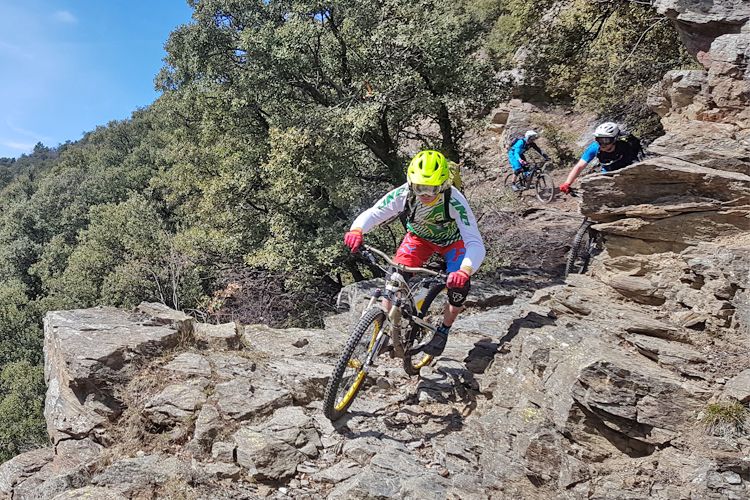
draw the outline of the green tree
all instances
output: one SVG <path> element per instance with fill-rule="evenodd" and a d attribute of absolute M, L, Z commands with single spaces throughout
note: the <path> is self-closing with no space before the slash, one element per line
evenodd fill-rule
<path fill-rule="evenodd" d="M 194 22 L 175 31 L 167 44 L 167 65 L 158 80 L 165 95 L 156 106 L 163 107 L 174 124 L 172 166 L 154 185 L 178 213 L 192 213 L 196 227 L 207 221 L 230 241 L 230 232 L 243 232 L 243 238 L 228 247 L 245 255 L 249 264 L 294 273 L 308 281 L 340 268 L 343 258 L 338 239 L 354 212 L 372 201 L 373 194 L 404 181 L 404 165 L 413 148 L 437 147 L 456 160 L 461 154 L 464 121 L 483 110 L 496 96 L 497 88 L 489 62 L 479 54 L 486 28 L 464 4 L 448 1 L 338 1 L 323 3 L 309 1 L 238 2 L 227 0 L 194 2 Z"/>
<path fill-rule="evenodd" d="M 656 13 L 649 4 L 620 0 L 593 1 L 585 0 L 550 1 L 510 0 L 506 2 L 480 2 L 479 9 L 488 18 L 495 17 L 495 24 L 488 38 L 487 48 L 497 67 L 506 69 L 517 66 L 522 72 L 525 86 L 539 90 L 551 100 L 558 103 L 571 103 L 580 109 L 595 112 L 608 119 L 623 120 L 630 124 L 637 133 L 656 134 L 659 128 L 658 117 L 645 105 L 647 90 L 669 70 L 692 65 L 693 61 L 683 48 L 676 31 L 667 18 Z"/>
<path fill-rule="evenodd" d="M 70 307 L 90 307 L 101 303 L 131 307 L 143 300 L 160 301 L 178 308 L 183 304 L 194 305 L 201 293 L 199 276 L 189 260 L 177 250 L 159 215 L 151 204 L 141 196 L 136 195 L 119 204 L 106 204 L 91 208 L 91 225 L 79 235 L 78 243 L 68 259 L 66 269 L 58 276 L 49 281 L 49 294 Z"/>
<path fill-rule="evenodd" d="M 24 451 L 47 444 L 48 440 L 45 421 L 43 417 L 43 406 L 45 385 L 43 378 L 43 368 L 39 365 L 33 365 L 25 361 L 20 361 L 4 365 L 0 374 L 0 462 L 3 462 Z"/>

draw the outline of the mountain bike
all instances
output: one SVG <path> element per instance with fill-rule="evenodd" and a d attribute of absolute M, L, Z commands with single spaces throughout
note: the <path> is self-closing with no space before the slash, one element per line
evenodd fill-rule
<path fill-rule="evenodd" d="M 365 245 L 361 253 L 363 257 L 386 273 L 387 278 L 384 290 L 376 289 L 367 307 L 353 327 L 342 353 L 335 366 L 325 391 L 323 407 L 325 416 L 332 421 L 339 419 L 347 412 L 363 385 L 369 371 L 373 368 L 377 357 L 387 352 L 403 360 L 403 368 L 408 375 L 418 375 L 421 368 L 432 362 L 433 356 L 419 352 L 419 346 L 432 337 L 437 327 L 433 325 L 433 320 L 441 316 L 443 303 L 435 299 L 445 290 L 446 272 L 419 267 L 411 267 L 394 263 L 386 254 L 375 248 Z M 391 305 L 390 310 L 386 310 L 380 300 L 387 299 Z M 379 260 L 388 264 L 388 268 L 380 264 Z M 411 280 L 407 278 L 410 274 L 414 276 Z"/>
<path fill-rule="evenodd" d="M 604 239 L 602 234 L 593 228 L 594 222 L 586 216 L 574 236 L 566 262 L 564 277 L 572 273 L 582 274 L 586 272 L 592 258 L 603 250 L 604 244 Z M 577 198 L 579 197 L 577 191 L 571 188 L 570 195 Z"/>
<path fill-rule="evenodd" d="M 526 167 L 519 175 L 516 185 L 518 189 L 516 192 L 521 196 L 523 191 L 534 188 L 538 200 L 544 203 L 550 203 L 554 197 L 555 187 L 551 176 L 544 172 L 550 164 L 549 160 L 542 163 L 536 162 L 530 162 Z M 508 190 L 512 190 L 513 180 L 515 174 L 511 172 L 504 178 L 504 188 Z"/>

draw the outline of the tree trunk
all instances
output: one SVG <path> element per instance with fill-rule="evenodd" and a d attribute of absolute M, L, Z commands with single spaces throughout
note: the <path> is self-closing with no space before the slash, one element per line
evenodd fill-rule
<path fill-rule="evenodd" d="M 438 122 L 442 138 L 441 148 L 447 159 L 454 162 L 458 162 L 459 160 L 458 148 L 455 140 L 453 128 L 447 106 L 441 102 L 438 111 Z"/>

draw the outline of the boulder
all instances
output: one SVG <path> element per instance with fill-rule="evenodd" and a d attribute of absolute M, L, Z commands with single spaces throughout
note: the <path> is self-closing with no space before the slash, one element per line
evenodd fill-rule
<path fill-rule="evenodd" d="M 211 377 L 211 366 L 207 358 L 199 354 L 191 352 L 186 352 L 179 355 L 162 368 L 180 375 L 203 377 Z"/>
<path fill-rule="evenodd" d="M 656 0 L 652 3 L 658 12 L 667 16 L 674 21 L 683 42 L 688 50 L 693 54 L 709 51 L 712 43 L 717 37 L 727 33 L 739 33 L 743 24 L 747 23 L 750 18 L 750 7 L 746 2 L 734 0 L 696 0 L 687 2 L 680 0 Z"/>
<path fill-rule="evenodd" d="M 80 310 L 48 312 L 44 319 L 45 380 L 48 386 L 45 403 L 45 416 L 50 436 L 55 443 L 63 439 L 85 437 L 109 420 L 117 419 L 123 409 L 122 402 L 113 388 L 122 386 L 134 375 L 136 363 L 146 360 L 176 345 L 181 335 L 180 331 L 174 327 L 118 309 L 103 307 Z"/>
<path fill-rule="evenodd" d="M 750 400 L 750 369 L 749 369 L 741 371 L 742 372 L 729 380 L 725 385 L 724 390 L 724 394 L 741 402 L 747 404 Z"/>
<path fill-rule="evenodd" d="M 126 495 L 145 488 L 164 484 L 168 481 L 173 480 L 188 481 L 192 476 L 190 465 L 173 456 L 155 454 L 117 460 L 105 469 L 94 476 L 91 481 L 93 486 L 108 487 Z"/>
<path fill-rule="evenodd" d="M 311 416 L 306 415 L 303 409 L 297 406 L 286 406 L 275 411 L 272 418 L 249 429 L 265 434 L 272 438 L 288 444 L 298 449 L 309 457 L 317 457 L 318 449 L 323 447 Z"/>
<path fill-rule="evenodd" d="M 145 403 L 144 413 L 154 425 L 170 427 L 181 421 L 185 421 L 198 411 L 206 400 L 204 390 L 207 385 L 207 380 L 203 385 L 195 384 L 175 383 L 167 386 L 157 395 Z"/>
<path fill-rule="evenodd" d="M 261 481 L 277 481 L 287 479 L 294 475 L 298 464 L 304 460 L 304 455 L 294 447 L 280 440 L 246 426 L 243 426 L 233 435 L 233 439 L 237 446 L 237 463 L 245 469 L 247 474 L 254 479 Z"/>
<path fill-rule="evenodd" d="M 275 409 L 292 404 L 292 397 L 289 391 L 271 380 L 253 380 L 239 377 L 234 380 L 216 385 L 215 394 L 217 405 L 222 414 L 234 420 L 257 422 L 271 414 Z"/>
<path fill-rule="evenodd" d="M 37 472 L 54 459 L 54 450 L 51 448 L 40 448 L 40 449 L 29 451 L 16 456 L 0 465 L 0 494 L 11 494 L 16 486 Z"/>
<path fill-rule="evenodd" d="M 99 500 L 127 500 L 127 497 L 110 488 L 87 486 L 86 487 L 69 490 L 61 493 L 53 497 L 52 500 L 90 500 L 94 499 Z"/>
<path fill-rule="evenodd" d="M 228 323 L 215 325 L 203 323 L 196 323 L 194 331 L 195 336 L 198 343 L 210 348 L 219 350 L 226 349 L 238 349 L 240 345 L 239 326 L 235 323 Z"/>
<path fill-rule="evenodd" d="M 214 440 L 226 425 L 214 403 L 203 404 L 196 419 L 193 437 L 188 446 L 191 451 L 195 454 L 200 454 L 204 453 L 211 448 Z"/>

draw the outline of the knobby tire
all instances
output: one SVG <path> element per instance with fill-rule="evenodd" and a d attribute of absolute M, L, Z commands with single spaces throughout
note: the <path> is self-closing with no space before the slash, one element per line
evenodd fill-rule
<path fill-rule="evenodd" d="M 544 203 L 550 203 L 554 197 L 554 184 L 550 174 L 543 173 L 538 175 L 535 181 L 535 187 L 537 199 Z"/>
<path fill-rule="evenodd" d="M 585 220 L 579 228 L 573 240 L 569 254 L 566 262 L 565 277 L 572 273 L 585 273 L 587 269 L 591 257 L 590 252 L 590 237 L 591 239 L 590 229 L 593 224 L 591 220 Z M 585 245 L 583 244 L 585 240 Z"/>
<path fill-rule="evenodd" d="M 338 401 L 339 388 L 344 380 L 344 374 L 349 367 L 352 356 L 363 337 L 378 320 L 379 327 L 372 334 L 367 348 L 358 362 L 363 362 L 365 357 L 374 346 L 374 341 L 379 329 L 383 327 L 386 317 L 385 313 L 379 306 L 372 306 L 362 315 L 353 328 L 348 340 L 334 369 L 325 391 L 323 406 L 325 416 L 332 421 L 338 420 L 345 414 L 353 402 L 364 383 L 365 375 L 363 365 L 352 376 L 351 384 L 344 388 L 344 396 Z"/>

